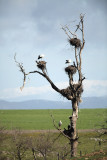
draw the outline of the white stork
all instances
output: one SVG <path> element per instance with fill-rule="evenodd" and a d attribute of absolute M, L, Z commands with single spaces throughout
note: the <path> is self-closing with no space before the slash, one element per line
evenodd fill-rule
<path fill-rule="evenodd" d="M 71 63 L 71 59 L 68 60 L 67 59 L 65 63 L 68 64 L 66 63 Z"/>
<path fill-rule="evenodd" d="M 62 124 L 62 123 L 61 119 L 58 124 L 59 126 L 60 128 Z"/>
<path fill-rule="evenodd" d="M 38 59 L 41 59 L 46 55 L 42 54 L 38 56 Z"/>

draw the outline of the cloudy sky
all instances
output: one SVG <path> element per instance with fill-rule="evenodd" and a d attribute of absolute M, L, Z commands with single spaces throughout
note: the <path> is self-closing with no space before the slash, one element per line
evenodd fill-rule
<path fill-rule="evenodd" d="M 39 54 L 45 54 L 45 58 L 44 58 L 47 63 L 48 74 L 54 83 L 60 88 L 64 88 L 68 86 L 68 76 L 64 73 L 65 61 L 67 59 L 72 59 L 74 62 L 74 48 L 70 46 L 67 40 L 67 37 L 61 28 L 61 25 L 67 24 L 72 32 L 75 28 L 76 24 L 78 24 L 80 14 L 85 13 L 84 25 L 85 29 L 85 41 L 86 41 L 84 50 L 82 54 L 82 71 L 86 78 L 87 78 L 84 82 L 84 92 L 83 96 L 107 96 L 107 30 L 107 0 L 0 0 L 0 99 L 11 100 L 41 99 L 58 100 L 64 100 L 59 94 L 52 90 L 48 82 L 38 75 L 36 74 L 30 75 L 27 80 L 26 85 L 22 92 L 20 91 L 20 87 L 23 81 L 23 76 L 19 69 L 16 65 L 14 61 L 14 54 L 17 53 L 17 61 L 23 62 L 26 72 L 36 70 L 36 66 L 35 61 Z"/>

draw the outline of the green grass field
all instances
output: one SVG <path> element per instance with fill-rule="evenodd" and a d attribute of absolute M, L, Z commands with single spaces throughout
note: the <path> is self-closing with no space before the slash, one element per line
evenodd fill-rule
<path fill-rule="evenodd" d="M 19 128 L 25 130 L 44 130 L 55 129 L 53 126 L 52 119 L 50 115 L 52 114 L 56 122 L 57 125 L 60 119 L 63 123 L 62 128 L 66 128 L 69 123 L 69 119 L 68 118 L 71 114 L 72 116 L 72 110 L 68 109 L 63 109 L 65 110 L 0 110 L 0 123 L 7 129 Z M 106 126 L 105 120 L 106 122 L 107 110 L 107 109 L 81 109 L 79 113 L 79 118 L 77 124 L 77 129 L 92 129 L 101 127 L 98 125 L 105 124 Z"/>
<path fill-rule="evenodd" d="M 2 126 L 4 126 L 6 130 L 9 129 L 14 129 L 19 128 L 23 130 L 44 130 L 55 129 L 53 126 L 52 120 L 50 115 L 52 114 L 56 122 L 57 125 L 60 119 L 61 119 L 63 123 L 62 128 L 66 128 L 69 122 L 69 121 L 68 117 L 72 114 L 72 110 L 0 110 L 0 122 Z M 0 150 L 2 151 L 2 156 L 9 157 L 10 159 L 14 159 L 13 156 L 13 148 L 16 154 L 17 146 L 16 144 L 21 142 L 22 144 L 23 137 L 29 142 L 32 137 L 35 144 L 39 137 L 40 141 L 42 136 L 46 137 L 45 138 L 44 145 L 46 140 L 47 142 L 47 137 L 51 136 L 51 140 L 55 143 L 51 146 L 53 147 L 52 154 L 49 153 L 48 160 L 52 160 L 57 159 L 57 153 L 61 154 L 60 155 L 60 156 L 66 152 L 70 151 L 70 147 L 68 139 L 63 137 L 64 136 L 59 136 L 59 133 L 47 132 L 39 133 L 39 131 L 37 132 L 22 132 L 21 139 L 20 138 L 20 133 L 15 141 L 13 141 L 14 136 L 16 136 L 17 132 L 15 129 L 12 133 L 15 131 L 15 134 L 6 134 L 9 132 L 3 133 L 1 131 L 0 136 L 2 140 L 3 140 L 0 146 Z M 104 140 L 100 142 L 102 143 L 99 146 L 99 141 L 95 141 L 94 138 L 99 138 L 99 135 L 97 132 L 79 132 L 78 135 L 79 137 L 78 142 L 78 152 L 77 154 L 78 158 L 71 158 L 74 160 L 83 160 L 87 159 L 94 160 L 99 158 L 101 159 L 106 157 L 107 155 L 106 149 L 107 135 L 104 135 L 100 137 L 100 138 Z M 101 127 L 101 125 L 104 125 L 107 129 L 106 117 L 107 113 L 107 109 L 81 109 L 79 113 L 79 117 L 77 125 L 78 130 L 79 129 L 93 129 Z M 32 144 L 27 150 L 25 153 L 24 158 L 26 160 L 33 159 L 31 148 Z M 67 159 L 71 159 L 70 156 L 70 152 L 67 157 Z M 38 157 L 38 159 L 43 159 L 43 157 Z M 82 156 L 84 157 L 79 157 Z"/>

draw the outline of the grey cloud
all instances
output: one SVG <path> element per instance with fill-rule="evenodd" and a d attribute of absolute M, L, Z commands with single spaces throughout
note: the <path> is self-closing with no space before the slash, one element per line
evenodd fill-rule
<path fill-rule="evenodd" d="M 63 24 L 68 24 L 71 30 L 75 28 L 75 26 L 78 22 L 80 13 L 86 13 L 84 22 L 85 36 L 86 44 L 83 53 L 84 54 L 83 59 L 83 65 L 85 66 L 84 71 L 88 79 L 107 79 L 106 72 L 107 47 L 106 42 L 107 33 L 106 28 L 107 24 L 106 17 L 107 13 L 106 8 L 106 0 L 0 0 L 0 53 L 4 59 L 6 65 L 9 60 L 7 59 L 9 54 L 13 59 L 13 53 L 17 51 L 19 58 L 20 56 L 21 61 L 27 61 L 27 67 L 31 70 L 33 59 L 37 56 L 38 53 L 42 52 L 46 55 L 47 67 L 53 81 L 59 81 L 69 79 L 64 74 L 64 66 L 65 58 L 73 57 L 73 54 L 70 54 L 75 51 L 69 47 L 67 41 L 67 37 L 64 32 L 60 28 L 60 24 L 65 25 Z M 19 77 L 14 70 L 14 65 L 11 66 L 11 63 L 7 65 L 7 68 L 11 68 L 8 73 L 7 72 L 2 72 L 1 77 L 4 77 L 4 73 L 7 78 L 16 75 L 15 77 Z M 1 83 L 1 87 L 6 87 L 4 81 L 6 78 L 2 78 Z M 3 64 L 3 59 L 0 68 L 6 68 L 5 64 Z M 7 82 L 13 85 L 14 82 L 16 86 L 16 82 L 11 81 Z M 75 23 L 71 22 L 76 19 Z M 35 85 L 35 81 L 31 84 Z M 34 58 L 33 58 L 33 54 L 35 54 Z M 98 74 L 100 70 L 100 75 Z M 32 58 L 32 61 L 29 60 Z M 23 54 L 24 56 L 20 55 Z"/>
<path fill-rule="evenodd" d="M 85 36 L 87 44 L 88 45 L 93 44 L 98 46 L 102 43 L 104 47 L 107 39 L 106 25 L 107 27 L 106 15 L 107 11 L 106 10 L 106 0 L 81 0 L 83 1 L 77 0 L 72 0 L 65 1 L 67 0 L 61 0 L 57 1 L 57 0 L 52 1 L 48 0 L 43 1 L 43 0 L 11 0 L 5 1 L 7 0 L 1 0 L 0 3 L 0 15 L 1 13 L 0 19 L 1 23 L 0 28 L 1 39 L 2 43 L 7 39 L 9 39 L 10 34 L 13 35 L 13 40 L 17 39 L 17 43 L 19 41 L 20 44 L 20 36 L 22 36 L 23 43 L 26 43 L 26 41 L 30 41 L 26 38 L 26 33 L 30 38 L 31 36 L 30 40 L 31 42 L 31 37 L 34 42 L 38 44 L 44 41 L 44 45 L 49 42 L 51 43 L 51 39 L 53 39 L 54 43 L 59 41 L 61 42 L 62 41 L 62 37 L 66 37 L 62 31 L 62 36 L 60 33 L 60 24 L 69 24 L 70 21 L 77 19 L 80 13 L 86 13 L 85 20 Z M 77 24 L 71 23 L 70 27 L 74 26 Z"/>

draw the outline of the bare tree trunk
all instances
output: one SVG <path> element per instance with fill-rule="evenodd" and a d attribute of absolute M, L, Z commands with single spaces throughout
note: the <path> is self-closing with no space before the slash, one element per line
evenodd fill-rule
<path fill-rule="evenodd" d="M 72 117 L 70 117 L 71 127 L 71 143 L 70 141 L 71 145 L 71 157 L 75 157 L 77 154 L 77 147 L 78 143 L 77 138 L 76 123 L 78 116 L 78 104 L 76 100 L 73 100 L 72 102 L 72 106 L 73 112 L 72 113 Z"/>
<path fill-rule="evenodd" d="M 71 157 L 76 157 L 77 155 L 77 151 L 78 141 L 76 139 L 75 141 L 71 141 Z"/>
<path fill-rule="evenodd" d="M 32 152 L 33 154 L 34 160 L 36 160 L 35 152 L 34 148 L 32 148 Z"/>
<path fill-rule="evenodd" d="M 18 155 L 18 160 L 21 160 L 20 151 L 18 148 L 17 157 Z"/>
<path fill-rule="evenodd" d="M 72 103 L 72 111 L 73 109 L 72 113 L 71 124 L 72 132 L 71 139 L 75 140 L 77 137 L 76 127 L 76 123 L 78 116 L 78 104 L 76 100 L 73 100 Z"/>

